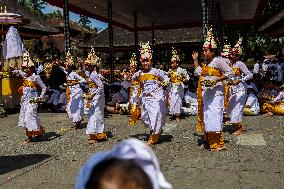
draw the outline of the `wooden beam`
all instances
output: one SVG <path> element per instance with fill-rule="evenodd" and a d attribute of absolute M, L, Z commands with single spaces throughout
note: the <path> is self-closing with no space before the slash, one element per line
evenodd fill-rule
<path fill-rule="evenodd" d="M 113 42 L 113 33 L 112 16 L 112 0 L 109 0 L 107 1 L 108 5 L 108 20 L 109 36 L 109 61 L 111 74 L 110 76 L 111 78 L 110 79 L 112 84 L 114 81 L 114 52 L 113 45 L 114 47 Z"/>

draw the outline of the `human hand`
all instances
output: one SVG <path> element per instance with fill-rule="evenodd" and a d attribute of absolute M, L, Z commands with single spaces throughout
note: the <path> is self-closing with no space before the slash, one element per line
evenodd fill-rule
<path fill-rule="evenodd" d="M 193 51 L 192 56 L 192 57 L 194 61 L 198 59 L 198 52 Z"/>

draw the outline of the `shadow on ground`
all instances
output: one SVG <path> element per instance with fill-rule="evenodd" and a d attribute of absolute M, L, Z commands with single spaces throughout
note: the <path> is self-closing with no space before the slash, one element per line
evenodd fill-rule
<path fill-rule="evenodd" d="M 0 175 L 13 171 L 19 169 L 21 169 L 28 166 L 33 165 L 45 160 L 46 159 L 51 157 L 51 155 L 47 154 L 27 154 L 23 155 L 7 156 L 0 156 Z"/>
<path fill-rule="evenodd" d="M 162 134 L 159 140 L 158 144 L 166 142 L 171 142 L 173 138 L 173 136 L 171 135 L 166 135 Z M 140 140 L 147 141 L 149 139 L 150 135 L 145 133 L 146 134 L 138 134 L 129 136 L 129 137 L 136 138 Z"/>

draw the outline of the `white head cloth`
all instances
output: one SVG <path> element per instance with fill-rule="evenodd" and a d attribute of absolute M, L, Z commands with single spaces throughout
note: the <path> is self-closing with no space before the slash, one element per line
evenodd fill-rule
<path fill-rule="evenodd" d="M 81 169 L 76 181 L 75 185 L 75 189 L 84 189 L 88 181 L 94 167 L 98 164 L 103 161 L 111 158 L 124 159 L 129 159 L 133 160 L 143 169 L 150 179 L 154 189 L 158 189 L 162 188 L 167 189 L 172 189 L 172 185 L 166 181 L 164 176 L 160 169 L 158 161 L 156 156 L 150 147 L 145 143 L 137 139 L 128 139 L 123 141 L 114 147 L 112 150 L 104 152 L 99 152 L 92 156 L 85 164 Z"/>
<path fill-rule="evenodd" d="M 10 58 L 17 57 L 23 56 L 22 55 L 24 51 L 24 47 L 19 34 L 17 30 L 14 26 L 11 26 L 8 31 L 6 35 L 6 37 L 3 46 L 3 56 L 5 60 Z"/>

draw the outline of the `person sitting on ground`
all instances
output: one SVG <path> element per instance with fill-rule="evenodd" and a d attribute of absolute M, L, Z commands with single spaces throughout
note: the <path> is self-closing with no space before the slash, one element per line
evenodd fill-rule
<path fill-rule="evenodd" d="M 255 116 L 259 114 L 260 110 L 260 108 L 257 96 L 256 97 L 256 92 L 253 86 L 251 85 L 249 85 L 247 86 L 248 92 L 247 91 L 248 96 L 246 102 L 245 107 L 243 111 L 244 115 L 246 115 Z"/>
<path fill-rule="evenodd" d="M 92 156 L 81 169 L 75 184 L 75 189 L 161 189 L 159 188 L 168 189 L 172 189 L 171 184 L 166 181 L 163 174 L 160 170 L 160 167 L 156 156 L 150 147 L 143 142 L 136 139 L 127 139 L 115 146 L 112 150 L 104 152 L 99 152 Z"/>
<path fill-rule="evenodd" d="M 188 91 L 185 93 L 184 98 L 186 105 L 186 107 L 182 107 L 182 113 L 186 115 L 197 115 L 198 109 L 198 107 L 197 96 L 195 92 L 195 88 L 193 87 L 189 87 Z"/>
<path fill-rule="evenodd" d="M 113 95 L 112 96 L 111 101 L 106 103 L 106 111 L 109 113 L 118 114 L 120 110 L 120 104 L 127 103 L 128 98 L 128 94 L 123 88 L 119 86 L 120 87 L 113 87 L 112 91 Z"/>
<path fill-rule="evenodd" d="M 279 115 L 284 115 L 284 84 L 279 88 L 283 91 L 280 91 L 276 97 L 272 101 L 264 103 L 262 107 L 262 112 L 267 114 L 263 114 L 266 116 Z"/>

